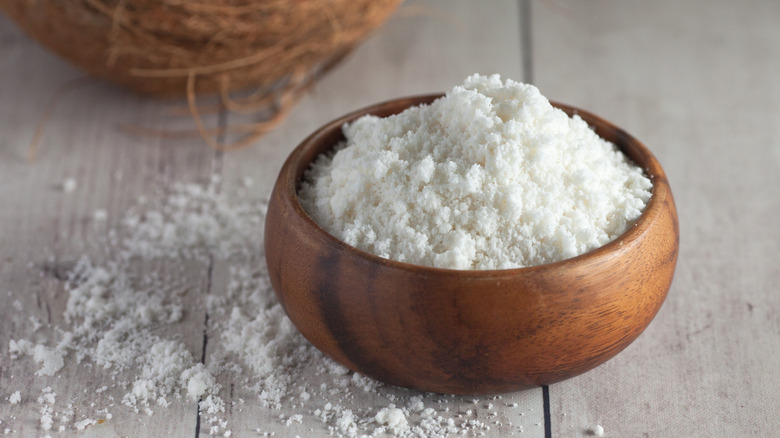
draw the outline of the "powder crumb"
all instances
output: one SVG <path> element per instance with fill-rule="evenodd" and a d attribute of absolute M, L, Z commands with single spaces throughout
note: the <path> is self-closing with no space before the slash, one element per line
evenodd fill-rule
<path fill-rule="evenodd" d="M 77 430 L 83 430 L 87 427 L 89 426 L 97 423 L 97 421 L 92 419 L 85 419 L 83 420 L 75 423 L 74 426 Z"/>
<path fill-rule="evenodd" d="M 596 425 L 592 430 L 591 433 L 592 435 L 600 437 L 604 436 L 605 432 L 604 428 L 600 425 Z"/>
<path fill-rule="evenodd" d="M 215 393 L 217 388 L 217 384 L 213 375 L 205 369 L 204 364 L 196 364 L 196 365 L 184 371 L 181 376 L 182 380 L 187 382 L 187 393 L 191 399 L 196 399 L 207 393 Z"/>
<path fill-rule="evenodd" d="M 392 429 L 397 429 L 405 426 L 408 424 L 405 416 L 402 410 L 394 407 L 387 408 L 383 408 L 377 413 L 375 417 L 375 421 L 380 424 L 389 426 Z"/>
<path fill-rule="evenodd" d="M 201 401 L 199 405 L 201 412 L 213 415 L 225 412 L 225 404 L 223 399 L 215 395 L 211 394 Z M 226 427 L 228 423 L 224 423 L 221 427 Z"/>
<path fill-rule="evenodd" d="M 96 221 L 104 221 L 107 219 L 108 215 L 106 210 L 102 209 L 96 209 L 93 213 L 93 219 Z"/>
<path fill-rule="evenodd" d="M 65 193 L 72 193 L 76 190 L 78 185 L 77 181 L 73 178 L 67 178 L 63 181 L 62 186 L 62 188 Z"/>
<path fill-rule="evenodd" d="M 425 405 L 421 396 L 412 396 L 409 401 L 408 405 L 407 405 L 410 410 L 414 412 L 420 412 L 425 410 Z"/>
<path fill-rule="evenodd" d="M 355 437 L 357 434 L 358 427 L 356 418 L 352 411 L 353 410 L 346 409 L 341 412 L 336 421 L 337 431 L 344 435 L 351 437 Z"/>
<path fill-rule="evenodd" d="M 56 393 L 53 392 L 51 387 L 46 387 L 42 389 L 42 395 L 38 397 L 37 401 L 40 406 L 39 412 L 41 416 L 40 421 L 41 428 L 45 431 L 50 430 L 53 424 L 53 406 L 56 401 Z"/>
<path fill-rule="evenodd" d="M 52 421 L 51 416 L 45 413 L 41 413 L 41 429 L 46 430 L 47 430 L 51 429 Z"/>
<path fill-rule="evenodd" d="M 39 319 L 34 316 L 30 316 L 27 321 L 30 321 L 31 325 L 31 332 L 35 333 L 37 331 L 42 327 L 43 327 L 43 323 Z"/>
<path fill-rule="evenodd" d="M 10 340 L 9 345 L 9 354 L 12 359 L 16 359 L 21 355 L 32 356 L 34 362 L 42 365 L 40 369 L 36 371 L 35 375 L 44 376 L 52 376 L 64 366 L 64 352 L 60 350 L 54 349 L 41 344 L 34 344 L 26 340 Z"/>
<path fill-rule="evenodd" d="M 13 405 L 20 403 L 21 399 L 20 391 L 16 391 L 10 395 L 8 399 L 9 403 Z"/>
<path fill-rule="evenodd" d="M 303 420 L 303 416 L 300 414 L 296 414 L 289 417 L 289 418 L 284 421 L 285 426 L 290 426 L 291 424 L 296 423 L 301 424 Z"/>

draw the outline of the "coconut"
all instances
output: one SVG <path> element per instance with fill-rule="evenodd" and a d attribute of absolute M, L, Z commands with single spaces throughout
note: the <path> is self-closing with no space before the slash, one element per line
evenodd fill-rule
<path fill-rule="evenodd" d="M 189 97 L 191 111 L 195 95 L 220 94 L 224 105 L 229 109 L 243 112 L 259 110 L 274 104 L 277 113 L 282 112 L 316 79 L 338 62 L 394 12 L 401 0 L 0 0 L 0 8 L 28 34 L 53 51 L 88 72 L 140 93 L 158 97 Z M 231 99 L 230 92 L 250 88 L 254 90 L 249 99 Z"/>

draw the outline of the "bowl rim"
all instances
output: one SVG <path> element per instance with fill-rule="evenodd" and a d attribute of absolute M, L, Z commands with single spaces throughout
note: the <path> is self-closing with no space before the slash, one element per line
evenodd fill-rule
<path fill-rule="evenodd" d="M 530 266 L 500 269 L 455 269 L 426 266 L 384 258 L 347 244 L 325 230 L 308 214 L 301 203 L 297 192 L 305 170 L 309 168 L 312 162 L 301 163 L 307 150 L 318 145 L 337 130 L 341 131 L 344 124 L 353 121 L 361 116 L 378 113 L 385 107 L 407 101 L 407 105 L 382 117 L 398 114 L 411 107 L 429 103 L 446 95 L 443 93 L 431 93 L 403 97 L 387 100 L 357 109 L 322 125 L 298 144 L 285 161 L 280 171 L 279 183 L 285 184 L 281 193 L 284 202 L 291 204 L 292 210 L 302 218 L 325 242 L 366 261 L 417 274 L 463 278 L 502 278 L 568 268 L 598 259 L 608 260 L 619 255 L 622 250 L 626 250 L 632 246 L 623 244 L 641 241 L 641 237 L 650 231 L 653 223 L 663 212 L 663 203 L 672 196 L 667 177 L 658 160 L 644 144 L 621 128 L 597 115 L 580 108 L 550 100 L 552 105 L 571 114 L 581 116 L 591 129 L 596 129 L 589 118 L 615 132 L 621 143 L 630 144 L 634 150 L 646 163 L 642 166 L 634 160 L 621 144 L 612 142 L 626 157 L 643 170 L 652 183 L 651 195 L 640 217 L 624 232 L 608 243 L 577 256 L 553 262 Z M 301 164 L 305 165 L 299 179 L 298 172 Z"/>

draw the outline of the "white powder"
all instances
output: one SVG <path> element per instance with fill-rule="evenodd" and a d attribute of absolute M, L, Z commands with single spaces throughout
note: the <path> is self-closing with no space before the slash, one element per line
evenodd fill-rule
<path fill-rule="evenodd" d="M 46 387 L 42 389 L 42 395 L 38 397 L 37 401 L 40 406 L 39 412 L 41 413 L 40 422 L 41 428 L 45 431 L 50 430 L 53 424 L 53 406 L 56 401 L 56 394 L 52 391 L 51 387 Z"/>
<path fill-rule="evenodd" d="M 85 419 L 83 420 L 75 423 L 74 426 L 77 430 L 83 430 L 87 427 L 89 426 L 97 423 L 97 421 L 92 419 Z"/>
<path fill-rule="evenodd" d="M 206 370 L 204 365 L 200 364 L 196 364 L 196 365 L 186 370 L 182 373 L 182 380 L 186 382 L 187 393 L 192 399 L 196 399 L 205 395 L 209 392 L 215 392 L 214 389 L 219 387 L 215 380 L 214 376 L 210 372 Z M 219 410 L 219 408 L 214 408 L 212 404 L 209 409 L 215 410 Z"/>
<path fill-rule="evenodd" d="M 376 422 L 382 425 L 386 425 L 392 429 L 399 429 L 407 426 L 407 420 L 402 410 L 394 407 L 383 408 L 376 414 L 375 419 Z"/>
<path fill-rule="evenodd" d="M 308 172 L 299 194 L 304 208 L 322 228 L 347 243 L 382 257 L 422 265 L 458 269 L 498 269 L 537 265 L 576 256 L 608 243 L 624 232 L 640 215 L 650 197 L 651 181 L 614 146 L 598 137 L 582 119 L 552 107 L 536 87 L 493 76 L 473 75 L 432 104 L 409 108 L 400 114 L 384 118 L 365 116 L 343 127 L 346 142 L 333 155 L 319 157 Z"/>
<path fill-rule="evenodd" d="M 13 405 L 18 404 L 21 400 L 21 396 L 19 391 L 15 391 L 15 392 L 10 395 L 12 396 L 9 396 L 8 401 Z"/>
<path fill-rule="evenodd" d="M 55 349 L 39 344 L 33 344 L 26 340 L 17 340 L 19 341 L 10 340 L 9 345 L 9 353 L 12 359 L 16 358 L 20 355 L 25 355 L 32 356 L 34 361 L 42 365 L 40 369 L 36 371 L 36 375 L 45 376 L 52 376 L 64 366 L 63 351 L 60 349 Z"/>
<path fill-rule="evenodd" d="M 596 425 L 596 426 L 593 430 L 593 434 L 596 436 L 600 436 L 598 437 L 604 436 L 605 432 L 604 428 L 600 425 Z"/>

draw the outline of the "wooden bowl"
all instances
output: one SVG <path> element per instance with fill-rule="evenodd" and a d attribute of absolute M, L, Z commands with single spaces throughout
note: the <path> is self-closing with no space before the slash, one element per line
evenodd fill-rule
<path fill-rule="evenodd" d="M 652 196 L 637 224 L 608 245 L 574 258 L 538 266 L 506 270 L 462 271 L 420 266 L 381 258 L 357 249 L 328 234 L 309 217 L 300 204 L 296 190 L 309 163 L 343 139 L 341 125 L 368 113 L 382 117 L 401 112 L 409 106 L 430 102 L 442 95 L 429 95 L 388 101 L 348 114 L 318 129 L 295 149 L 284 164 L 272 192 L 265 225 L 265 252 L 271 283 L 292 322 L 309 341 L 328 356 L 352 370 L 390 384 L 438 393 L 477 394 L 504 392 L 548 384 L 578 375 L 607 361 L 635 340 L 658 312 L 669 290 L 676 264 L 679 235 L 676 209 L 665 172 L 649 150 L 625 131 L 592 114 L 565 105 L 554 104 L 570 114 L 577 113 L 602 137 L 616 144 L 649 175 L 653 182 Z"/>

